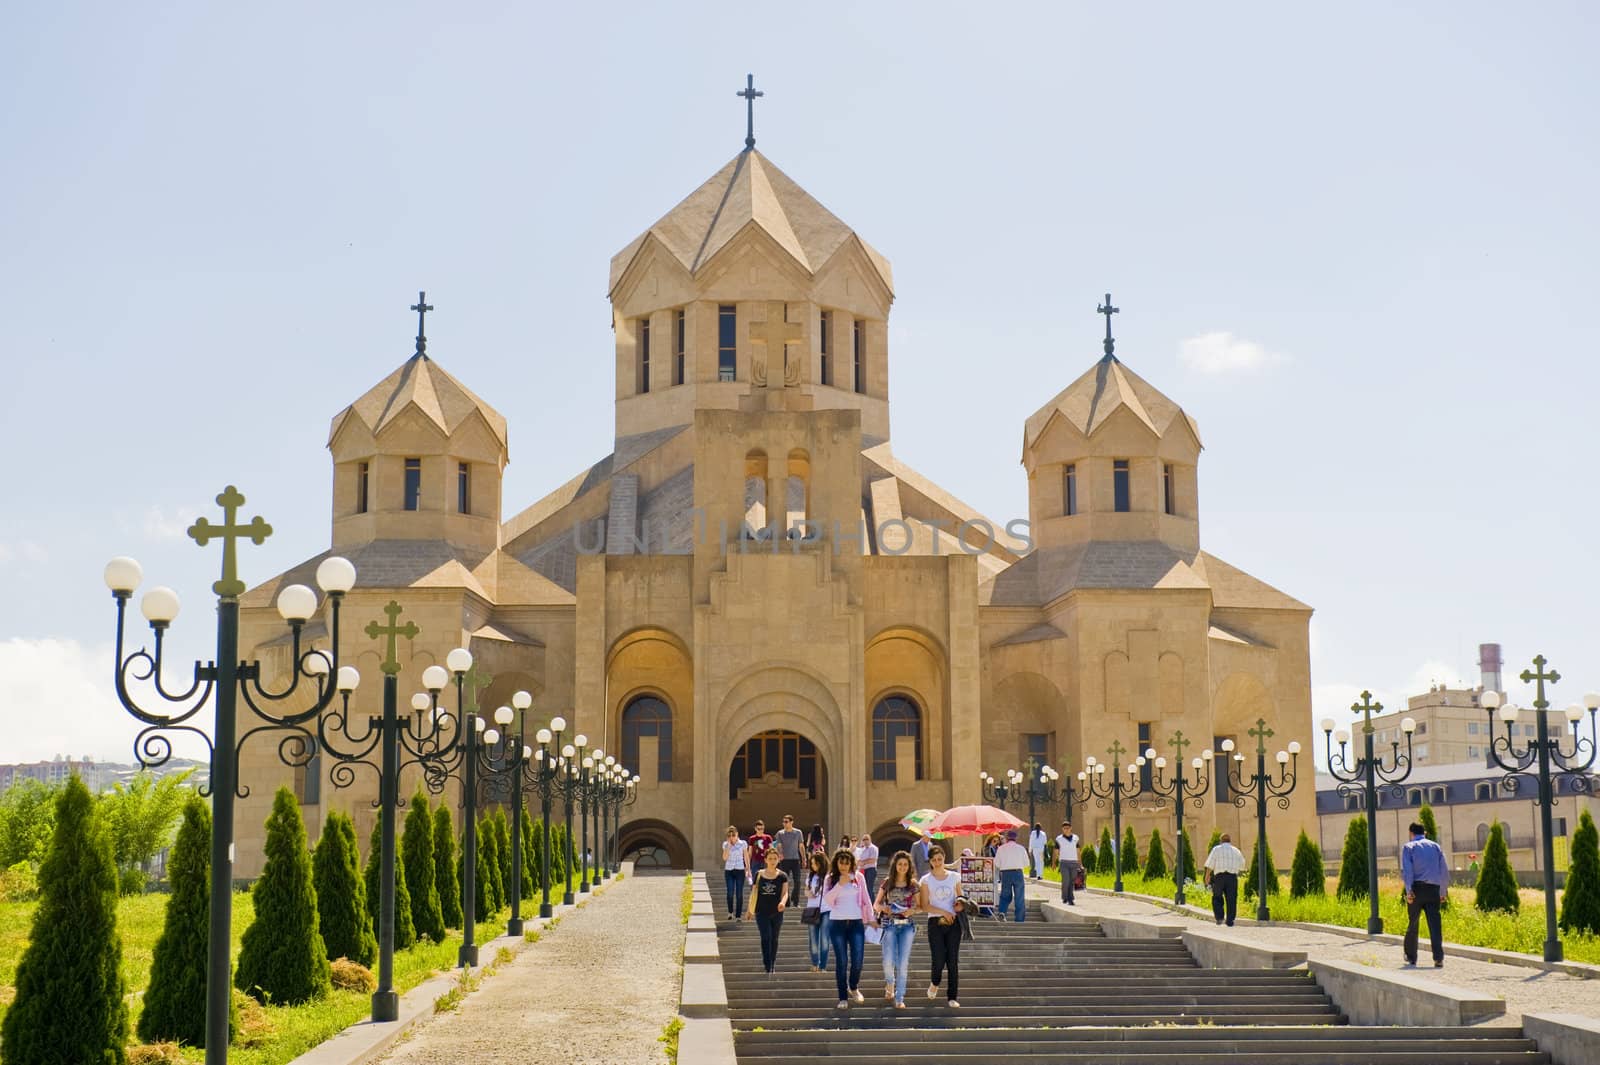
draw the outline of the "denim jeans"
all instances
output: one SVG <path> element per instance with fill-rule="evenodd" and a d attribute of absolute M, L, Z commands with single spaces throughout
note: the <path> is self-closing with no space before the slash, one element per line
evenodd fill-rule
<path fill-rule="evenodd" d="M 760 937 L 761 952 L 764 969 L 769 973 L 774 972 L 778 949 L 778 943 L 784 915 L 780 912 L 769 914 L 756 914 L 756 921 Z"/>
<path fill-rule="evenodd" d="M 830 939 L 834 957 L 838 998 L 842 1001 L 846 999 L 848 993 L 858 989 L 863 962 L 865 939 L 864 922 L 860 919 L 831 921 Z"/>
<path fill-rule="evenodd" d="M 1022 923 L 1025 915 L 1025 884 L 1023 870 L 1017 869 L 1000 870 L 1000 891 L 998 903 L 999 914 L 1002 918 L 1009 904 L 1014 907 L 1014 919 L 1016 923 Z"/>
<path fill-rule="evenodd" d="M 886 985 L 892 984 L 894 989 L 894 1000 L 898 1003 L 904 1000 L 908 978 L 910 957 L 916 933 L 915 926 L 908 920 L 901 923 L 885 922 L 881 943 L 884 980 Z"/>
<path fill-rule="evenodd" d="M 725 881 L 730 917 L 742 916 L 744 903 L 745 875 L 744 870 L 725 870 Z"/>
<path fill-rule="evenodd" d="M 818 924 L 807 926 L 809 937 L 809 951 L 811 964 L 824 971 L 828 966 L 831 922 L 828 913 L 824 911 Z"/>

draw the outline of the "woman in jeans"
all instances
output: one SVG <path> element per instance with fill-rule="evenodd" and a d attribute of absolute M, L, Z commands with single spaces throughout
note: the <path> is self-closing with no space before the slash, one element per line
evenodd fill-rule
<path fill-rule="evenodd" d="M 748 844 L 740 838 L 738 830 L 734 825 L 727 828 L 727 837 L 722 848 L 725 873 L 725 883 L 729 909 L 728 918 L 734 921 L 739 920 L 743 910 L 744 889 L 749 871 L 748 864 Z"/>
<path fill-rule="evenodd" d="M 812 971 L 819 972 L 826 970 L 829 959 L 830 912 L 823 901 L 824 887 L 828 872 L 827 857 L 818 851 L 809 855 L 809 872 L 806 883 L 806 910 L 819 910 L 819 919 L 814 923 L 808 925 L 810 959 Z"/>
<path fill-rule="evenodd" d="M 961 927 L 958 916 L 964 906 L 959 896 L 960 876 L 958 871 L 947 869 L 942 847 L 934 847 L 930 853 L 931 870 L 919 883 L 919 908 L 929 914 L 928 930 L 932 964 L 931 980 L 927 994 L 929 999 L 936 998 L 943 970 L 948 967 L 947 1005 L 958 1008 L 958 958 L 961 939 Z"/>
<path fill-rule="evenodd" d="M 755 919 L 760 936 L 762 960 L 765 972 L 770 976 L 774 973 L 780 932 L 788 894 L 788 877 L 779 867 L 781 856 L 778 848 L 772 847 L 765 852 L 762 870 L 753 879 L 748 915 Z"/>
<path fill-rule="evenodd" d="M 824 904 L 830 911 L 830 938 L 834 956 L 838 998 L 837 1009 L 847 1009 L 850 1001 L 863 1002 L 864 998 L 859 989 L 865 941 L 865 925 L 877 924 L 863 876 L 857 870 L 853 854 L 849 850 L 841 849 L 834 854 L 824 892 Z"/>
<path fill-rule="evenodd" d="M 886 878 L 878 892 L 875 908 L 883 928 L 881 944 L 886 999 L 892 999 L 896 1009 L 903 1009 L 909 969 L 909 961 L 916 930 L 911 918 L 920 906 L 919 887 L 908 851 L 899 851 L 891 858 Z"/>

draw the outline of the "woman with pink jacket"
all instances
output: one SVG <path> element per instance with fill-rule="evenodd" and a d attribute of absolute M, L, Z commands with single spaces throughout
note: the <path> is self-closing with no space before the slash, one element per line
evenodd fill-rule
<path fill-rule="evenodd" d="M 864 876 L 857 870 L 855 856 L 848 849 L 840 849 L 833 856 L 828 877 L 824 883 L 823 904 L 830 916 L 830 939 L 835 958 L 838 1009 L 847 1009 L 851 1000 L 860 1003 L 865 1001 L 858 987 L 863 964 L 866 926 L 877 924 L 872 900 Z"/>

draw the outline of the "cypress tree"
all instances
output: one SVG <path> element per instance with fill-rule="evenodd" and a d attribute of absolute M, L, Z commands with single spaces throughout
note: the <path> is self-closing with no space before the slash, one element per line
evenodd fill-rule
<path fill-rule="evenodd" d="M 1369 887 L 1368 825 L 1365 815 L 1357 815 L 1349 822 L 1342 850 L 1340 870 L 1337 887 L 1337 895 L 1342 898 L 1360 899 L 1369 897 Z"/>
<path fill-rule="evenodd" d="M 511 860 L 509 823 L 503 807 L 498 807 L 493 811 L 492 820 L 496 841 L 496 859 L 499 876 L 500 896 L 504 905 L 510 905 L 515 887 Z"/>
<path fill-rule="evenodd" d="M 1080 863 L 1083 867 L 1086 876 L 1097 871 L 1097 858 L 1096 849 L 1092 843 L 1085 842 L 1080 848 Z"/>
<path fill-rule="evenodd" d="M 1581 812 L 1578 829 L 1573 837 L 1569 867 L 1563 893 L 1559 924 L 1563 932 L 1600 934 L 1600 834 L 1588 810 Z"/>
<path fill-rule="evenodd" d="M 533 822 L 529 812 L 524 808 L 521 821 L 522 829 L 522 855 L 521 884 L 522 898 L 526 900 L 534 897 L 537 880 L 535 876 L 536 860 L 533 849 Z"/>
<path fill-rule="evenodd" d="M 447 928 L 462 928 L 464 919 L 457 863 L 459 859 L 454 832 L 453 820 L 445 802 L 441 801 L 433 816 L 433 850 L 435 862 L 435 872 L 443 920 Z"/>
<path fill-rule="evenodd" d="M 1103 873 L 1114 873 L 1116 868 L 1115 861 L 1115 846 L 1109 825 L 1104 825 L 1099 839 L 1097 858 L 1097 866 Z"/>
<path fill-rule="evenodd" d="M 410 803 L 405 820 L 402 841 L 403 869 L 411 902 L 413 922 L 418 937 L 426 936 L 437 944 L 445 939 L 445 928 L 441 901 L 436 881 L 436 868 L 433 850 L 433 825 L 430 803 L 420 783 Z"/>
<path fill-rule="evenodd" d="M 38 873 L 39 897 L 29 937 L 15 973 L 15 997 L 0 1027 L 0 1061 L 7 1065 L 51 1065 L 68 1062 L 89 1065 L 125 1065 L 129 1020 L 121 969 L 122 944 L 116 926 L 118 879 L 111 842 L 94 816 L 94 799 L 74 773 L 55 800 L 55 824 L 48 849 Z"/>
<path fill-rule="evenodd" d="M 1290 896 L 1294 898 L 1325 896 L 1325 880 L 1324 865 L 1320 850 L 1303 829 L 1298 836 L 1292 862 L 1291 873 Z"/>
<path fill-rule="evenodd" d="M 1124 831 L 1121 853 L 1122 857 L 1121 866 L 1125 875 L 1137 875 L 1140 871 L 1141 865 L 1136 834 L 1130 824 Z"/>
<path fill-rule="evenodd" d="M 1251 859 L 1246 875 L 1247 882 L 1243 886 L 1244 898 L 1254 899 L 1258 893 L 1259 877 L 1258 862 L 1261 856 L 1262 844 L 1260 840 L 1250 851 Z M 1280 885 L 1276 867 L 1270 848 L 1270 842 L 1265 847 L 1268 878 L 1267 894 L 1274 897 L 1280 893 Z"/>
<path fill-rule="evenodd" d="M 1420 807 L 1418 820 L 1424 827 L 1425 838 L 1438 843 L 1438 828 L 1434 812 L 1431 806 L 1425 803 Z"/>
<path fill-rule="evenodd" d="M 1481 911 L 1488 912 L 1498 910 L 1513 912 L 1520 910 L 1520 898 L 1514 873 L 1509 862 L 1503 827 L 1496 819 L 1492 824 L 1484 852 L 1478 881 L 1476 887 L 1475 905 Z"/>
<path fill-rule="evenodd" d="M 547 826 L 543 820 L 533 822 L 531 831 L 532 847 L 530 854 L 531 861 L 530 866 L 533 877 L 534 894 L 542 897 L 543 885 L 544 851 L 547 832 Z"/>
<path fill-rule="evenodd" d="M 184 805 L 182 822 L 167 868 L 171 889 L 162 932 L 154 947 L 149 982 L 144 994 L 137 1029 L 140 1039 L 146 1042 L 176 1042 L 204 1049 L 205 1043 L 207 945 L 209 941 L 210 842 L 211 820 L 209 806 L 197 795 L 191 794 Z M 230 1017 L 230 1032 L 238 1025 L 236 1008 Z"/>
<path fill-rule="evenodd" d="M 1177 876 L 1186 881 L 1197 877 L 1197 866 L 1194 853 L 1191 846 L 1191 833 L 1186 829 L 1182 834 L 1181 845 L 1178 849 L 1181 855 L 1179 862 Z"/>
<path fill-rule="evenodd" d="M 1155 827 L 1152 831 L 1148 845 L 1144 873 L 1145 879 L 1158 879 L 1167 877 L 1168 870 L 1159 829 Z"/>
<path fill-rule="evenodd" d="M 477 854 L 478 858 L 476 871 L 478 919 L 482 920 L 498 913 L 504 904 L 498 873 L 497 840 L 490 817 L 483 817 L 478 824 Z"/>
<path fill-rule="evenodd" d="M 278 789 L 266 827 L 266 864 L 253 889 L 254 920 L 243 934 L 234 985 L 264 1003 L 294 1005 L 326 996 L 331 989 L 330 965 L 320 932 L 318 908 L 305 829 L 294 794 L 286 787 Z"/>
<path fill-rule="evenodd" d="M 394 950 L 409 949 L 416 942 L 416 933 L 407 883 L 397 860 L 394 890 Z M 369 854 L 364 877 L 368 913 L 375 931 L 381 928 L 380 860 L 381 852 L 381 820 L 375 822 L 369 840 Z"/>
<path fill-rule="evenodd" d="M 377 953 L 373 924 L 367 910 L 365 886 L 361 877 L 353 825 L 348 815 L 336 810 L 329 812 L 312 858 L 314 886 L 316 890 L 320 931 L 329 959 L 344 958 L 367 967 L 372 965 Z"/>
<path fill-rule="evenodd" d="M 1214 827 L 1207 844 L 1207 849 L 1208 855 L 1221 841 L 1222 832 L 1219 827 Z"/>

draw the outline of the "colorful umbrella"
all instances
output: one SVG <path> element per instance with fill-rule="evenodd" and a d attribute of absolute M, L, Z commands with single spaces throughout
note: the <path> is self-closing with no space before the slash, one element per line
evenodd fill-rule
<path fill-rule="evenodd" d="M 925 827 L 924 832 L 931 836 L 937 834 L 945 835 L 984 834 L 1022 827 L 1024 822 L 1010 814 L 991 805 L 966 805 L 953 808 L 941 814 Z"/>
<path fill-rule="evenodd" d="M 927 831 L 927 826 L 935 819 L 940 816 L 941 811 L 925 808 L 911 811 L 899 821 L 900 825 L 920 835 L 925 835 L 934 838 L 942 838 L 943 833 L 931 833 Z"/>

